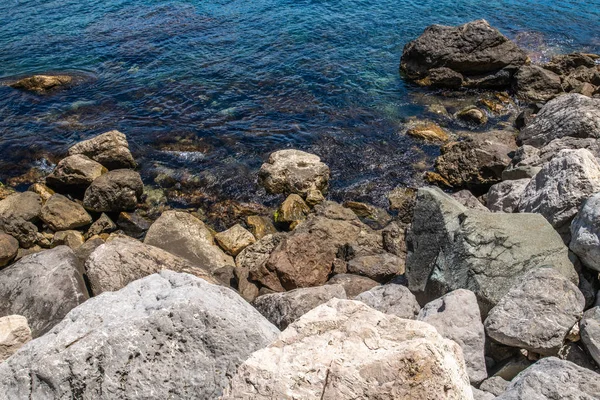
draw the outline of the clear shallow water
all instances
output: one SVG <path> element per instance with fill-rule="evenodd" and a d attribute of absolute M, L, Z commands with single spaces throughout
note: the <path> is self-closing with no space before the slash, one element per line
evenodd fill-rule
<path fill-rule="evenodd" d="M 272 150 L 293 147 L 318 153 L 333 168 L 332 196 L 337 199 L 354 198 L 385 204 L 383 193 L 399 184 L 411 184 L 420 179 L 416 169 L 429 165 L 439 148 L 400 135 L 405 118 L 422 113 L 423 107 L 414 101 L 420 90 L 403 82 L 397 71 L 403 44 L 419 35 L 432 22 L 453 25 L 482 17 L 530 49 L 535 59 L 570 51 L 600 52 L 600 1 L 517 0 L 477 1 L 470 0 L 380 1 L 352 0 L 155 1 L 147 0 L 5 0 L 0 3 L 0 79 L 48 71 L 77 71 L 85 80 L 80 86 L 48 96 L 35 96 L 0 85 L 0 180 L 25 173 L 32 165 L 47 165 L 42 159 L 56 160 L 73 143 L 114 128 L 127 134 L 146 181 L 151 183 L 156 175 L 167 172 L 215 197 L 255 201 L 264 195 L 255 184 L 256 170 Z"/>

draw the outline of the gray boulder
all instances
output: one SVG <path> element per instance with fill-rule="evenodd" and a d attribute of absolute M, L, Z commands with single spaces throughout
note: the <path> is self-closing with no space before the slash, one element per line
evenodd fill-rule
<path fill-rule="evenodd" d="M 349 299 L 354 299 L 359 295 L 371 289 L 380 285 L 379 283 L 365 276 L 361 276 L 352 274 L 337 274 L 331 277 L 327 283 L 327 285 L 336 285 L 338 284 L 343 286 Z"/>
<path fill-rule="evenodd" d="M 69 149 L 69 155 L 84 155 L 101 164 L 110 170 L 125 168 L 135 168 L 136 165 L 129 149 L 129 145 L 125 135 L 119 131 L 113 130 L 76 144 Z"/>
<path fill-rule="evenodd" d="M 71 249 L 65 246 L 59 246 L 51 250 L 47 250 L 24 257 L 12 265 L 0 271 L 0 316 L 4 316 L 16 314 L 26 317 L 34 338 L 44 334 L 61 321 L 70 310 L 86 301 L 89 297 L 79 262 Z"/>
<path fill-rule="evenodd" d="M 77 154 L 62 159 L 57 165 L 51 174 L 46 177 L 46 184 L 51 188 L 57 190 L 72 191 L 83 191 L 97 178 L 108 171 L 103 165 L 83 155 Z"/>
<path fill-rule="evenodd" d="M 475 387 L 471 387 L 471 388 L 473 395 L 473 399 L 476 400 L 492 400 L 497 399 L 495 398 L 497 397 L 492 394 L 476 388 Z"/>
<path fill-rule="evenodd" d="M 508 292 L 489 313 L 485 321 L 485 328 L 489 337 L 502 344 L 514 347 L 521 348 L 545 355 L 557 355 L 568 333 L 581 317 L 585 303 L 585 299 L 577 287 L 560 273 L 552 268 L 537 268 L 521 276 L 519 281 Z"/>
<path fill-rule="evenodd" d="M 255 299 L 253 303 L 254 307 L 273 324 L 282 330 L 312 309 L 327 302 L 332 298 L 347 299 L 344 288 L 340 285 L 325 285 L 325 286 L 306 288 L 301 288 L 286 292 L 262 295 Z"/>
<path fill-rule="evenodd" d="M 311 189 L 315 189 L 322 192 L 327 190 L 330 174 L 329 168 L 322 162 L 318 156 L 297 150 L 290 149 L 277 151 L 271 154 L 267 162 L 263 164 L 259 172 L 259 182 L 271 193 L 298 194 L 305 197 Z"/>
<path fill-rule="evenodd" d="M 158 272 L 164 269 L 169 269 L 176 272 L 185 272 L 205 280 L 210 283 L 216 283 L 215 279 L 200 265 L 196 265 L 185 259 L 178 257 L 159 248 L 142 243 L 135 239 L 124 236 L 119 236 L 97 247 L 87 259 L 85 266 L 86 274 L 89 280 L 92 291 L 96 296 L 106 291 L 116 291 L 124 287 L 133 281 Z"/>
<path fill-rule="evenodd" d="M 493 394 L 494 396 L 498 396 L 506 391 L 507 387 L 509 386 L 510 382 L 506 380 L 499 376 L 493 376 L 483 381 L 480 385 L 480 389 L 486 392 Z"/>
<path fill-rule="evenodd" d="M 202 221 L 188 213 L 177 211 L 166 211 L 150 227 L 144 240 L 145 244 L 157 247 L 175 255 L 181 257 L 206 270 L 222 282 L 229 285 L 233 277 L 233 271 L 235 264 L 233 258 L 223 252 L 215 243 L 212 233 Z"/>
<path fill-rule="evenodd" d="M 427 304 L 420 310 L 417 319 L 433 325 L 442 336 L 456 342 L 462 349 L 471 384 L 476 384 L 487 378 L 487 373 L 484 354 L 485 340 L 485 334 L 475 294 L 469 290 L 457 289 Z"/>
<path fill-rule="evenodd" d="M 506 391 L 496 398 L 499 400 L 551 400 L 568 398 L 572 399 L 591 400 L 600 398 L 600 375 L 594 372 L 578 366 L 570 362 L 552 357 L 542 359 L 518 375 L 511 383 Z"/>
<path fill-rule="evenodd" d="M 585 312 L 580 324 L 580 331 L 581 339 L 586 349 L 598 365 L 600 365 L 600 307 L 597 306 Z"/>
<path fill-rule="evenodd" d="M 508 291 L 524 272 L 546 265 L 552 265 L 572 282 L 578 281 L 576 272 L 568 257 L 568 250 L 557 233 L 542 216 L 535 214 L 513 214 L 480 212 L 467 209 L 437 188 L 421 188 L 418 193 L 413 222 L 407 237 L 407 250 L 406 273 L 411 291 L 415 294 L 421 303 L 433 300 L 450 291 L 462 288 L 472 290 L 477 296 L 481 311 L 484 316 Z"/>
<path fill-rule="evenodd" d="M 576 254 L 585 266 L 596 271 L 600 271 L 600 193 L 596 193 L 585 201 L 579 212 L 572 222 L 570 227 L 571 233 L 570 249 Z"/>
<path fill-rule="evenodd" d="M 514 77 L 514 87 L 519 97 L 527 101 L 534 102 L 546 102 L 564 92 L 561 84 L 561 80 L 560 76 L 553 72 L 536 65 L 525 65 L 520 67 Z"/>
<path fill-rule="evenodd" d="M 278 335 L 278 330 L 232 290 L 211 284 L 190 275 L 164 271 L 132 283 L 118 292 L 105 293 L 92 299 L 71 311 L 62 322 L 47 334 L 29 343 L 10 359 L 0 365 L 0 393 L 11 399 L 31 398 L 40 399 L 54 398 L 113 399 L 214 399 L 218 398 L 239 365 L 255 351 L 267 346 Z"/>
<path fill-rule="evenodd" d="M 511 213 L 517 211 L 523 192 L 531 180 L 532 179 L 526 178 L 525 179 L 511 180 L 503 181 L 492 186 L 488 192 L 487 205 L 490 211 L 495 212 L 500 212 Z"/>
<path fill-rule="evenodd" d="M 531 145 L 535 147 L 541 147 L 549 143 L 553 140 L 561 137 L 568 136 L 579 138 L 600 138 L 600 99 L 591 98 L 580 94 L 565 94 L 550 101 L 544 106 L 531 123 L 521 130 L 517 139 L 523 144 Z"/>
<path fill-rule="evenodd" d="M 59 194 L 54 194 L 44 205 L 41 210 L 41 220 L 49 226 L 54 231 L 70 230 L 86 226 L 92 223 L 92 218 L 81 205 L 68 199 L 67 197 Z"/>
<path fill-rule="evenodd" d="M 406 286 L 391 283 L 380 286 L 376 286 L 367 291 L 361 293 L 353 299 L 360 301 L 377 310 L 386 314 L 395 315 L 401 318 L 410 319 L 415 319 L 420 309 L 420 307 L 415 297 Z"/>
<path fill-rule="evenodd" d="M 89 186 L 85 192 L 83 203 L 86 209 L 97 212 L 116 212 L 135 209 L 138 202 L 143 192 L 143 183 L 139 174 L 135 171 L 124 169 L 110 171 L 99 177 Z"/>
<path fill-rule="evenodd" d="M 593 155 L 586 149 L 577 150 L 563 150 L 549 162 L 544 165 L 541 170 L 528 184 L 522 194 L 518 210 L 522 213 L 538 213 L 544 216 L 557 231 L 568 241 L 570 234 L 570 224 L 582 203 L 593 194 L 600 191 L 600 165 Z"/>
<path fill-rule="evenodd" d="M 490 211 L 476 198 L 470 191 L 465 189 L 452 194 L 451 196 L 461 204 L 467 208 L 482 211 Z"/>
<path fill-rule="evenodd" d="M 21 247 L 27 249 L 33 247 L 40 237 L 40 234 L 36 225 L 19 217 L 4 217 L 0 216 L 0 232 L 3 232 L 17 239 Z"/>
<path fill-rule="evenodd" d="M 0 201 L 0 218 L 19 218 L 27 221 L 34 222 L 38 220 L 42 206 L 42 199 L 38 194 L 30 191 L 17 193 L 11 195 Z"/>

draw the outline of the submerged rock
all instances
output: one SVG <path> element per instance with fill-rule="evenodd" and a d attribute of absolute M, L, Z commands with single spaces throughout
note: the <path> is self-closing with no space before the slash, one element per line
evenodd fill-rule
<path fill-rule="evenodd" d="M 48 334 L 33 341 L 8 360 L 0 364 L 0 392 L 10 399 L 31 398 L 102 398 L 125 399 L 139 398 L 150 399 L 184 398 L 217 399 L 239 365 L 255 351 L 268 345 L 278 335 L 278 330 L 232 290 L 211 284 L 187 274 L 178 274 L 171 271 L 164 271 L 132 283 L 122 290 L 95 297 L 70 312 L 63 321 Z"/>
<path fill-rule="evenodd" d="M 8 358 L 24 345 L 32 339 L 31 332 L 25 317 L 18 315 L 8 315 L 10 316 L 0 317 L 0 363 L 1 363 Z"/>
<path fill-rule="evenodd" d="M 280 334 L 276 341 L 264 349 L 256 352 L 241 365 L 224 394 L 223 399 L 332 399 L 419 398 L 469 400 L 472 396 L 460 348 L 453 342 L 443 338 L 429 325 L 418 321 L 406 320 L 381 313 L 359 302 L 346 300 L 333 299 L 306 314 Z"/>
<path fill-rule="evenodd" d="M 35 75 L 33 76 L 24 78 L 15 82 L 10 85 L 13 88 L 40 93 L 44 93 L 68 85 L 72 82 L 73 78 L 67 75 Z"/>
<path fill-rule="evenodd" d="M 101 164 L 110 170 L 118 169 L 135 168 L 136 164 L 131 154 L 125 134 L 115 130 L 113 130 L 84 141 L 78 143 L 72 146 L 68 151 L 70 156 L 79 154 L 84 155 Z"/>
<path fill-rule="evenodd" d="M 83 202 L 85 208 L 91 211 L 98 212 L 117 212 L 131 210 L 135 209 L 143 193 L 143 183 L 140 176 L 137 172 L 127 169 L 111 170 L 97 179 L 86 189 Z"/>
<path fill-rule="evenodd" d="M 447 142 L 450 138 L 448 134 L 438 125 L 432 122 L 427 123 L 420 123 L 407 129 L 406 133 L 407 135 L 429 141 Z"/>

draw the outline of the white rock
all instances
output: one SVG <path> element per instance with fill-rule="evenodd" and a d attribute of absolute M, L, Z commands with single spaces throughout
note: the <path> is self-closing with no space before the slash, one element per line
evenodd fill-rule
<path fill-rule="evenodd" d="M 0 362 L 4 361 L 17 351 L 21 347 L 32 339 L 31 331 L 27 323 L 27 319 L 25 317 L 18 315 L 9 315 L 11 316 L 0 317 Z"/>
<path fill-rule="evenodd" d="M 585 266 L 600 272 L 600 193 L 596 193 L 586 201 L 573 221 L 571 225 L 571 241 L 569 247 L 579 258 Z"/>

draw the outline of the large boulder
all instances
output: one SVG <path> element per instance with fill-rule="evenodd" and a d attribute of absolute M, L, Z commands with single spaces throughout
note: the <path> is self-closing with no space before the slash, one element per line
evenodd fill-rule
<path fill-rule="evenodd" d="M 127 168 L 134 168 L 136 164 L 130 152 L 126 136 L 119 131 L 113 130 L 76 144 L 71 147 L 68 152 L 70 156 L 79 154 L 84 155 L 108 168 L 109 170 Z"/>
<path fill-rule="evenodd" d="M 11 399 L 31 398 L 140 399 L 192 398 L 199 399 L 217 399 L 238 366 L 254 352 L 266 346 L 276 337 L 279 331 L 233 291 L 186 274 L 164 271 L 132 283 L 122 290 L 95 297 L 70 312 L 62 322 L 46 335 L 32 341 L 0 366 L 0 393 Z"/>
<path fill-rule="evenodd" d="M 360 301 L 377 310 L 386 314 L 394 315 L 406 319 L 415 319 L 420 310 L 419 304 L 414 296 L 407 287 L 397 284 L 391 283 L 389 284 L 374 287 L 357 295 L 354 299 Z"/>
<path fill-rule="evenodd" d="M 596 271 L 600 271 L 600 193 L 596 193 L 585 201 L 585 202 L 572 222 L 570 227 L 571 233 L 570 249 L 576 254 L 585 266 Z"/>
<path fill-rule="evenodd" d="M 518 140 L 522 143 L 536 147 L 541 147 L 549 143 L 553 140 L 561 137 L 568 136 L 579 138 L 600 138 L 600 99 L 590 98 L 580 94 L 567 94 L 558 97 L 550 101 L 544 106 L 531 123 L 519 132 Z"/>
<path fill-rule="evenodd" d="M 480 134 L 474 134 L 467 136 L 464 140 L 447 144 L 441 148 L 441 155 L 435 160 L 435 169 L 450 185 L 456 188 L 465 187 L 477 191 L 484 190 L 501 180 L 502 172 L 511 161 L 510 154 L 517 148 L 514 137 L 510 132 L 497 131 Z"/>
<path fill-rule="evenodd" d="M 565 398 L 588 400 L 600 398 L 600 375 L 592 371 L 578 366 L 573 363 L 553 357 L 544 358 L 522 372 L 513 380 L 506 391 L 495 399 L 500 400 L 552 400 Z"/>
<path fill-rule="evenodd" d="M 97 178 L 108 171 L 107 169 L 99 163 L 91 159 L 84 155 L 76 154 L 62 159 L 57 165 L 51 174 L 46 177 L 46 183 L 50 188 L 61 191 L 67 191 L 82 192 Z"/>
<path fill-rule="evenodd" d="M 159 248 L 142 243 L 135 239 L 124 236 L 119 236 L 97 247 L 88 258 L 85 264 L 86 273 L 93 293 L 97 295 L 106 291 L 117 291 L 133 281 L 158 272 L 164 269 L 168 269 L 177 272 L 183 272 L 188 273 L 212 283 L 217 282 L 202 265 L 197 265 L 185 259 L 176 256 Z"/>
<path fill-rule="evenodd" d="M 555 229 L 568 239 L 570 224 L 577 213 L 580 206 L 585 200 L 593 194 L 600 191 L 600 165 L 593 155 L 585 149 L 577 150 L 563 150 L 549 162 L 544 165 L 541 170 L 528 184 L 522 194 L 518 209 L 521 213 L 538 213 L 543 215 Z"/>
<path fill-rule="evenodd" d="M 425 83 L 434 83 L 440 81 L 438 75 L 448 76 L 450 73 L 441 74 L 440 67 L 456 72 L 452 76 L 452 82 L 460 82 L 461 77 L 464 85 L 485 87 L 494 86 L 508 86 L 510 82 L 510 77 L 518 67 L 526 63 L 528 59 L 526 53 L 497 30 L 493 28 L 484 20 L 479 20 L 455 27 L 436 25 L 428 26 L 420 37 L 405 45 L 401 61 L 401 70 L 411 79 L 418 79 Z"/>
<path fill-rule="evenodd" d="M 536 65 L 523 65 L 514 76 L 514 88 L 520 98 L 532 102 L 546 102 L 564 92 L 561 83 L 561 77 L 553 72 Z"/>
<path fill-rule="evenodd" d="M 86 189 L 83 202 L 85 208 L 91 211 L 98 212 L 116 212 L 135 209 L 138 202 L 143 192 L 143 183 L 140 176 L 137 172 L 127 169 L 111 170 L 97 179 Z"/>
<path fill-rule="evenodd" d="M 305 288 L 301 288 L 282 293 L 277 293 L 262 295 L 255 299 L 253 303 L 254 307 L 272 323 L 282 330 L 302 316 L 319 305 L 326 303 L 333 298 L 346 299 L 346 294 L 342 285 L 326 285 L 324 286 Z"/>
<path fill-rule="evenodd" d="M 175 255 L 183 258 L 208 271 L 225 284 L 229 284 L 233 278 L 233 271 L 235 264 L 233 258 L 223 252 L 215 243 L 212 233 L 202 221 L 188 213 L 177 211 L 166 211 L 150 227 L 144 240 L 145 244 L 157 247 Z"/>
<path fill-rule="evenodd" d="M 492 186 L 488 192 L 487 201 L 487 207 L 493 212 L 502 212 L 509 213 L 516 212 L 518 209 L 522 194 L 529 183 L 531 179 L 529 178 L 522 179 L 503 181 Z"/>
<path fill-rule="evenodd" d="M 65 196 L 58 194 L 54 194 L 44 205 L 41 210 L 41 220 L 49 226 L 54 231 L 58 231 L 69 230 L 83 227 L 91 224 L 93 220 L 91 216 L 86 211 L 83 206 L 70 200 Z"/>
<path fill-rule="evenodd" d="M 586 349 L 598 365 L 600 365 L 600 306 L 593 307 L 595 308 L 590 309 L 585 312 L 581 321 L 580 322 L 580 328 L 581 340 Z"/>
<path fill-rule="evenodd" d="M 419 313 L 417 319 L 430 324 L 445 338 L 455 341 L 462 349 L 467 369 L 471 383 L 476 384 L 487 378 L 487 373 L 484 353 L 485 341 L 485 334 L 475 294 L 467 289 L 457 289 L 425 305 Z"/>
<path fill-rule="evenodd" d="M 0 316 L 4 316 L 16 314 L 26 317 L 34 338 L 44 334 L 61 321 L 70 310 L 86 301 L 89 297 L 80 266 L 79 261 L 71 249 L 65 246 L 59 246 L 51 250 L 47 250 L 24 257 L 12 265 L 0 271 Z"/>
<path fill-rule="evenodd" d="M 482 212 L 467 209 L 437 188 L 421 188 L 418 193 L 413 222 L 407 237 L 408 254 L 406 264 L 406 273 L 411 291 L 423 302 L 431 301 L 450 291 L 462 288 L 472 290 L 477 296 L 481 311 L 484 316 L 508 291 L 524 272 L 546 265 L 552 265 L 574 283 L 578 280 L 573 264 L 569 261 L 567 248 L 558 234 L 543 217 L 537 214 L 511 214 Z"/>
<path fill-rule="evenodd" d="M 10 315 L 8 316 L 0 317 L 0 363 L 8 358 L 26 343 L 32 339 L 31 335 L 31 331 L 27 323 L 27 319 L 25 317 L 18 315 Z"/>
<path fill-rule="evenodd" d="M 427 324 L 384 314 L 356 301 L 333 299 L 307 313 L 289 327 L 268 347 L 255 353 L 241 365 L 224 394 L 223 400 L 240 399 L 366 399 L 417 398 L 471 400 L 472 396 L 461 351 L 457 344 L 440 336 L 433 327 Z"/>
<path fill-rule="evenodd" d="M 0 218 L 20 218 L 26 221 L 34 222 L 37 221 L 41 212 L 42 204 L 42 199 L 38 194 L 30 191 L 27 192 L 15 193 L 0 201 Z"/>
<path fill-rule="evenodd" d="M 568 333 L 581 317 L 585 303 L 584 297 L 576 286 L 554 268 L 536 268 L 521 276 L 520 281 L 516 283 L 489 313 L 485 321 L 485 328 L 489 337 L 502 344 L 513 347 L 521 348 L 545 355 L 557 355 Z"/>
<path fill-rule="evenodd" d="M 0 268 L 4 267 L 10 263 L 16 256 L 19 249 L 19 243 L 16 239 L 9 235 L 4 233 L 0 233 Z"/>
<path fill-rule="evenodd" d="M 290 149 L 277 151 L 271 154 L 267 162 L 263 164 L 259 172 L 259 181 L 270 193 L 298 194 L 304 197 L 312 190 L 315 189 L 323 192 L 327 189 L 330 175 L 329 167 L 322 162 L 318 156 L 297 150 Z"/>

